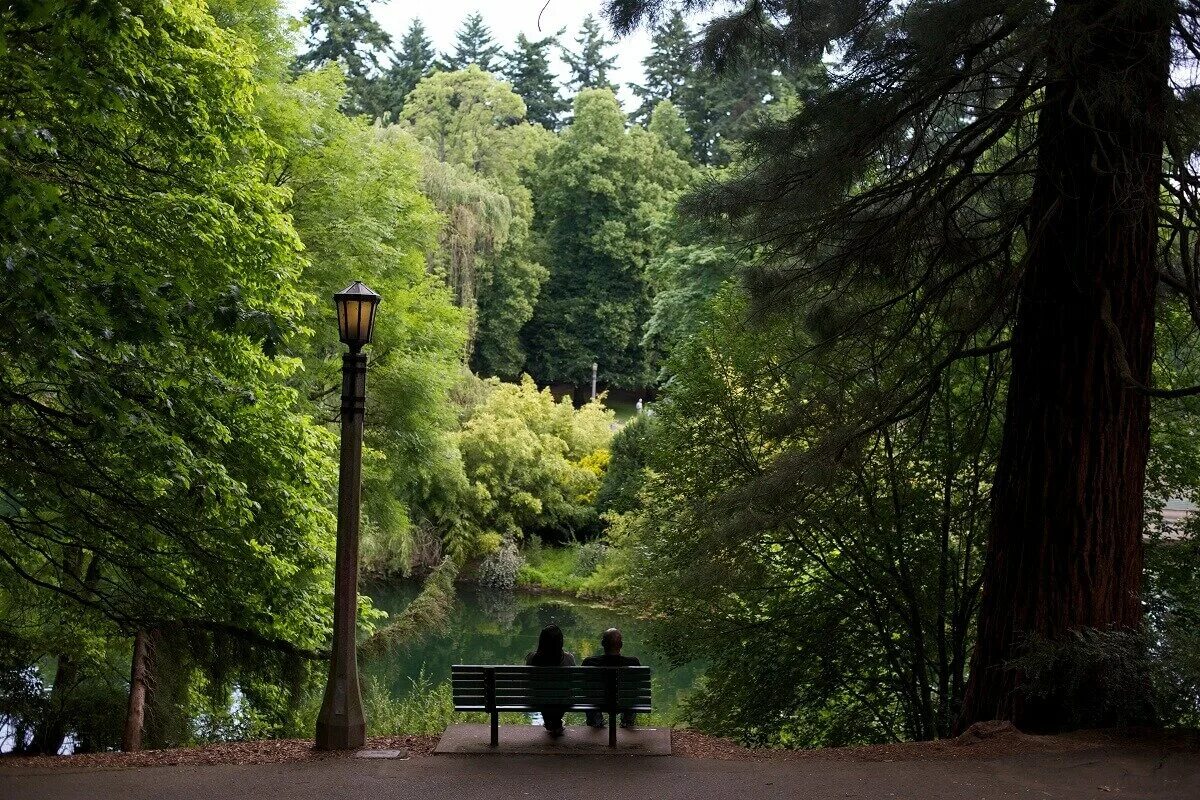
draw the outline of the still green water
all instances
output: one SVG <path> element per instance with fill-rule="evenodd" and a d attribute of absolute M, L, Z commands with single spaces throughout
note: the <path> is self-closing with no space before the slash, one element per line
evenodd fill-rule
<path fill-rule="evenodd" d="M 574 654 L 577 662 L 600 651 L 599 638 L 604 629 L 615 626 L 623 630 L 624 654 L 637 656 L 643 664 L 653 668 L 653 698 L 656 719 L 674 720 L 681 698 L 691 689 L 703 670 L 699 663 L 673 667 L 644 640 L 645 623 L 628 614 L 570 599 L 460 587 L 454 612 L 444 633 L 428 635 L 416 644 L 373 656 L 359 666 L 364 678 L 388 688 L 393 697 L 403 697 L 411 688 L 413 679 L 422 672 L 435 682 L 449 681 L 451 664 L 521 664 L 529 651 L 535 648 L 539 630 L 552 621 L 564 631 L 566 649 Z M 363 587 L 377 607 L 393 615 L 402 611 L 418 592 L 418 585 L 404 583 Z"/>

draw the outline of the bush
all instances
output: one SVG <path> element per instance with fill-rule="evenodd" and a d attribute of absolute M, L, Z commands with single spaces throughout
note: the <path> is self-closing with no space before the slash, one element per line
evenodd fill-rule
<path fill-rule="evenodd" d="M 598 539 L 577 546 L 577 558 L 575 568 L 575 574 L 584 577 L 592 575 L 606 560 L 608 552 L 608 546 L 605 541 Z"/>
<path fill-rule="evenodd" d="M 518 574 L 524 561 L 519 553 L 515 542 L 510 539 L 504 542 L 499 548 L 485 557 L 479 567 L 477 580 L 480 585 L 488 588 L 510 590 L 516 586 Z"/>

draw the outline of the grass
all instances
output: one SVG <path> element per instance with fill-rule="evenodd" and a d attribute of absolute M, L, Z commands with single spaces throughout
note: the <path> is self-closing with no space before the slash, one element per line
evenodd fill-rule
<path fill-rule="evenodd" d="M 517 584 L 520 588 L 554 592 L 572 595 L 578 595 L 588 577 L 579 574 L 579 545 L 563 547 L 540 547 L 527 549 L 524 554 L 525 560 L 518 573 Z"/>

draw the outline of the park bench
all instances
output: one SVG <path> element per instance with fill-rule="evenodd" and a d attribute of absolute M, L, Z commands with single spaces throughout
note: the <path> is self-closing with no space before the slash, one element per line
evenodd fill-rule
<path fill-rule="evenodd" d="M 616 747 L 617 715 L 623 712 L 647 713 L 651 711 L 651 669 L 647 667 L 542 667 L 519 666 L 452 665 L 453 702 L 455 711 L 482 711 L 490 714 L 490 745 L 498 746 L 498 721 L 500 712 L 533 712 L 544 706 L 558 706 L 570 711 L 598 711 L 610 714 L 609 747 Z"/>

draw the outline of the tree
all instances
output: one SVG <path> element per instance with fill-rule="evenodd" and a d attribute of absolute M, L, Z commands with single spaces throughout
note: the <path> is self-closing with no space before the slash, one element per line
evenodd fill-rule
<path fill-rule="evenodd" d="M 36 749 L 56 753 L 79 710 L 81 684 L 128 671 L 129 646 L 140 631 L 168 631 L 258 645 L 292 657 L 317 650 L 325 635 L 334 524 L 326 503 L 333 476 L 330 438 L 311 418 L 289 380 L 298 365 L 280 354 L 298 337 L 306 295 L 299 287 L 299 242 L 284 207 L 288 193 L 262 179 L 271 150 L 256 119 L 255 55 L 243 37 L 218 28 L 205 3 L 134 3 L 130 13 L 112 14 L 109 7 L 65 2 L 7 8 L 1 14 L 7 47 L 0 61 L 4 137 L 0 184 L 8 204 L 0 230 L 0 310 L 0 591 L 5 643 L 19 642 L 27 669 L 45 656 L 57 663 L 46 716 L 33 737 Z"/>
<path fill-rule="evenodd" d="M 557 129 L 561 117 L 570 107 L 569 102 L 561 97 L 555 76 L 550 64 L 549 48 L 557 43 L 557 36 L 549 36 L 532 42 L 522 32 L 518 36 L 514 49 L 505 55 L 505 61 L 501 71 L 514 90 L 525 102 L 527 120 L 553 131 Z"/>
<path fill-rule="evenodd" d="M 456 33 L 455 53 L 445 55 L 445 68 L 449 71 L 462 70 L 473 64 L 485 72 L 492 72 L 497 65 L 494 60 L 502 53 L 502 47 L 493 40 L 490 29 L 484 22 L 482 14 L 475 12 L 466 17 Z"/>
<path fill-rule="evenodd" d="M 459 379 L 468 319 L 439 278 L 427 272 L 425 254 L 436 246 L 439 221 L 431 200 L 422 194 L 425 164 L 421 146 L 410 134 L 393 126 L 379 128 L 336 112 L 346 87 L 338 71 L 330 68 L 300 75 L 294 82 L 265 86 L 259 106 L 265 129 L 282 153 L 270 166 L 267 179 L 292 191 L 289 210 L 307 256 L 300 282 L 316 300 L 304 309 L 312 337 L 296 344 L 294 354 L 305 366 L 293 382 L 313 404 L 317 418 L 331 422 L 338 419 L 342 345 L 328 315 L 328 297 L 354 274 L 380 293 L 387 305 L 379 315 L 371 357 L 371 389 L 364 433 L 364 564 L 379 571 L 408 570 L 420 526 L 429 522 L 424 506 L 428 488 L 442 478 L 449 433 L 456 422 L 447 396 Z"/>
<path fill-rule="evenodd" d="M 550 276 L 529 324 L 523 332 L 530 372 L 541 382 L 583 383 L 590 378 L 592 361 L 598 361 L 612 385 L 634 387 L 647 385 L 651 364 L 642 343 L 645 322 L 649 318 L 650 293 L 645 274 L 646 263 L 662 242 L 674 199 L 689 175 L 686 164 L 666 148 L 658 138 L 637 127 L 627 132 L 620 107 L 611 90 L 595 89 L 583 91 L 575 101 L 574 118 L 547 159 L 536 196 L 536 223 L 543 232 Z"/>
<path fill-rule="evenodd" d="M 606 56 L 605 52 L 614 42 L 605 36 L 601 24 L 592 14 L 585 17 L 575 41 L 579 49 L 575 51 L 562 47 L 562 55 L 572 74 L 567 84 L 577 93 L 587 89 L 609 89 L 615 91 L 616 87 L 608 80 L 608 72 L 615 64 L 616 56 Z"/>
<path fill-rule="evenodd" d="M 301 68 L 317 68 L 330 63 L 339 64 L 346 73 L 348 90 L 345 106 L 346 113 L 379 116 L 384 100 L 380 95 L 378 80 L 381 67 L 380 57 L 391 44 L 391 38 L 374 19 L 368 7 L 368 0 L 314 0 L 304 13 L 304 22 L 308 29 L 309 50 L 297 56 L 296 63 Z"/>
<path fill-rule="evenodd" d="M 667 148 L 684 160 L 691 160 L 692 142 L 688 134 L 686 124 L 676 107 L 668 100 L 661 100 L 655 106 L 647 127 L 650 132 L 658 137 Z"/>
<path fill-rule="evenodd" d="M 978 607 L 980 558 L 988 509 L 987 482 L 980 479 L 999 442 L 1002 416 L 1004 353 L 956 365 L 925 416 L 881 428 L 840 460 L 825 462 L 822 483 L 782 497 L 763 496 L 760 477 L 781 450 L 818 446 L 828 426 L 857 395 L 877 392 L 876 376 L 863 375 L 853 384 L 823 373 L 823 365 L 809 356 L 813 343 L 808 334 L 781 317 L 746 326 L 747 297 L 731 283 L 703 308 L 696 333 L 678 346 L 670 357 L 671 380 L 656 405 L 651 427 L 639 420 L 632 438 L 617 436 L 602 496 L 624 513 L 613 522 L 629 539 L 635 597 L 667 622 L 655 634 L 679 660 L 702 659 L 709 665 L 704 686 L 689 703 L 690 722 L 702 729 L 762 746 L 821 746 L 948 736 L 963 697 L 974 610 Z M 643 459 L 645 464 L 635 502 L 608 488 Z M 738 630 L 743 646 L 728 648 L 729 630 Z M 802 421 L 778 427 L 803 407 Z"/>
<path fill-rule="evenodd" d="M 960 723 L 1004 717 L 1029 730 L 1053 730 L 1068 724 L 1105 724 L 1112 686 L 1096 668 L 1082 679 L 1032 692 L 1016 664 L 1031 642 L 1063 642 L 1082 630 L 1135 630 L 1141 625 L 1142 543 L 1146 460 L 1149 441 L 1149 397 L 1189 393 L 1150 387 L 1157 292 L 1200 296 L 1189 265 L 1166 243 L 1195 235 L 1192 189 L 1168 193 L 1170 214 L 1160 218 L 1164 186 L 1191 186 L 1190 94 L 1180 101 L 1169 92 L 1172 25 L 1180 32 L 1179 47 L 1193 47 L 1197 16 L 1169 2 L 1072 2 L 1001 4 L 947 1 L 861 12 L 861 4 L 847 3 L 825 18 L 791 18 L 784 2 L 763 4 L 710 25 L 705 50 L 713 62 L 774 39 L 778 56 L 795 63 L 850 42 L 873 44 L 851 50 L 823 95 L 810 99 L 788 120 L 750 137 L 751 170 L 708 198 L 705 210 L 733 217 L 744 240 L 766 244 L 772 265 L 750 278 L 763 305 L 802 310 L 823 339 L 831 368 L 840 362 L 849 378 L 862 363 L 893 374 L 893 384 L 861 408 L 857 421 L 833 431 L 821 453 L 839 453 L 888 424 L 923 413 L 951 365 L 1009 348 L 1012 352 L 1003 441 L 997 459 L 977 643 Z M 942 330 L 902 367 L 886 355 L 925 331 L 918 321 L 934 312 Z M 623 30 L 660 3 L 619 0 L 608 5 L 617 30 Z M 806 481 L 806 458 L 780 458 L 765 481 Z"/>
<path fill-rule="evenodd" d="M 597 400 L 577 410 L 567 398 L 557 402 L 548 389 L 540 390 L 527 375 L 518 383 L 502 383 L 492 378 L 484 384 L 485 395 L 456 436 L 469 486 L 462 502 L 465 526 L 474 531 L 472 540 L 493 550 L 504 540 L 519 540 L 532 533 L 555 533 L 568 538 L 593 521 L 596 512 L 591 502 L 600 484 L 600 475 L 589 463 L 607 455 L 614 415 Z"/>
<path fill-rule="evenodd" d="M 632 116 L 635 121 L 647 123 L 654 109 L 661 101 L 666 100 L 677 106 L 681 103 L 684 93 L 695 80 L 694 43 L 681 11 L 673 8 L 666 19 L 654 27 L 651 36 L 651 51 L 642 62 L 645 84 L 630 84 L 635 96 L 641 99 L 641 104 Z"/>
<path fill-rule="evenodd" d="M 510 377 L 519 376 L 524 360 L 517 334 L 529 317 L 546 273 L 531 252 L 530 229 L 533 214 L 532 197 L 527 183 L 539 154 L 548 147 L 549 132 L 524 121 L 524 103 L 508 86 L 474 65 L 460 72 L 438 73 L 421 82 L 411 96 L 402 121 L 431 152 L 424 179 L 425 190 L 447 217 L 439 249 L 430 252 L 430 267 L 448 281 L 459 305 L 473 315 L 467 346 L 477 369 Z"/>
<path fill-rule="evenodd" d="M 405 100 L 421 79 L 430 75 L 435 66 L 436 55 L 432 42 L 426 35 L 425 28 L 419 18 L 414 18 L 393 57 L 390 65 L 382 82 L 385 88 L 385 108 L 387 115 L 392 122 L 398 119 Z"/>

